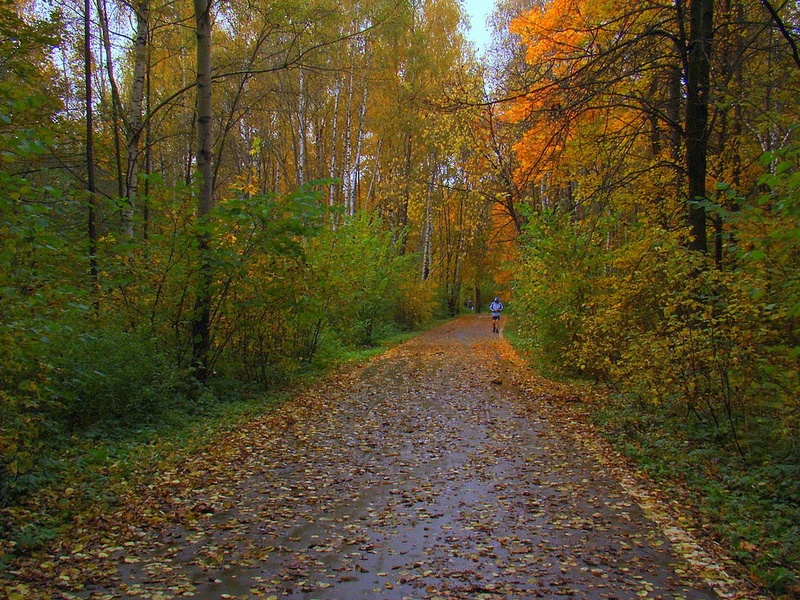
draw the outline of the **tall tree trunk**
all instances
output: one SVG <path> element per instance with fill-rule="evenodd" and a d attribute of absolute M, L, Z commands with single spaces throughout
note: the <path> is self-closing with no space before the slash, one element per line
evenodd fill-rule
<path fill-rule="evenodd" d="M 138 189 L 139 161 L 139 147 L 144 125 L 143 122 L 146 72 L 147 72 L 147 46 L 149 34 L 149 17 L 150 11 L 149 0 L 141 0 L 135 7 L 137 26 L 133 49 L 134 63 L 133 77 L 128 118 L 126 154 L 127 158 L 126 185 L 126 201 L 123 211 L 123 233 L 131 238 L 134 234 L 134 212 L 136 208 Z"/>
<path fill-rule="evenodd" d="M 305 87 L 305 79 L 302 66 L 299 71 L 299 80 L 298 85 L 299 89 L 298 96 L 298 141 L 299 145 L 297 171 L 298 185 L 302 186 L 305 182 L 306 178 L 307 142 L 307 103 Z"/>
<path fill-rule="evenodd" d="M 142 235 L 144 240 L 149 240 L 150 214 L 150 179 L 147 177 L 144 184 L 143 220 Z M 148 118 L 145 127 L 145 173 L 148 177 L 152 171 L 152 119 Z M 149 116 L 151 107 L 151 74 L 150 53 L 147 51 L 146 88 L 146 105 L 145 110 Z"/>
<path fill-rule="evenodd" d="M 426 281 L 430 275 L 432 261 L 433 221 L 433 197 L 435 190 L 438 171 L 438 158 L 435 153 L 431 157 L 431 171 L 425 203 L 424 219 L 422 229 L 422 261 L 421 280 Z"/>
<path fill-rule="evenodd" d="M 369 186 L 365 195 L 365 206 L 368 210 L 372 205 L 372 201 L 374 197 L 376 188 L 381 176 L 381 158 L 383 143 L 383 137 L 378 142 L 376 150 L 374 154 L 374 167 L 372 171 L 372 175 Z"/>
<path fill-rule="evenodd" d="M 723 0 L 717 11 L 717 19 L 720 23 L 718 34 L 725 45 L 719 64 L 720 72 L 719 79 L 726 87 L 726 93 L 729 97 L 740 98 L 744 92 L 743 85 L 742 61 L 736 49 L 744 48 L 746 44 L 741 32 L 745 25 L 742 4 L 736 0 Z M 718 108 L 717 124 L 715 128 L 716 143 L 720 153 L 720 160 L 716 161 L 716 170 L 712 173 L 715 179 L 729 181 L 735 189 L 739 189 L 741 166 L 740 153 L 741 131 L 741 102 L 734 101 L 728 106 L 722 106 Z M 725 241 L 724 218 L 718 214 L 713 214 L 710 220 L 714 226 L 713 246 L 715 263 L 720 271 L 725 265 Z M 716 199 L 728 210 L 736 210 L 737 203 L 730 203 L 721 195 Z"/>
<path fill-rule="evenodd" d="M 99 271 L 97 253 L 97 244 L 98 240 L 96 220 L 96 186 L 93 131 L 94 125 L 92 83 L 92 64 L 91 33 L 92 29 L 91 18 L 91 0 L 85 0 L 84 7 L 84 58 L 86 129 L 86 147 L 88 207 L 87 229 L 88 237 L 88 248 L 90 268 L 90 284 L 95 295 L 94 308 L 99 310 Z"/>
<path fill-rule="evenodd" d="M 352 197 L 350 203 L 353 215 L 357 207 L 357 200 L 360 195 L 361 166 L 362 150 L 362 146 L 364 135 L 364 127 L 368 96 L 368 88 L 365 81 L 363 85 L 362 102 L 359 111 L 359 123 L 357 135 L 354 164 L 353 163 L 354 177 L 354 184 L 351 190 Z"/>
<path fill-rule="evenodd" d="M 197 43 L 197 147 L 198 207 L 198 243 L 199 253 L 198 278 L 192 326 L 193 369 L 198 380 L 205 381 L 209 374 L 208 360 L 211 341 L 210 323 L 211 319 L 212 281 L 210 237 L 206 224 L 213 205 L 212 130 L 211 59 L 211 21 L 210 16 L 211 0 L 194 0 Z"/>
<path fill-rule="evenodd" d="M 331 148 L 329 176 L 332 181 L 336 174 L 336 162 L 338 134 L 338 113 L 339 101 L 341 90 L 340 82 L 337 77 L 334 95 L 333 120 L 331 142 Z M 332 207 L 336 205 L 336 187 L 332 182 L 329 186 L 329 206 Z"/>
<path fill-rule="evenodd" d="M 404 152 L 403 192 L 400 201 L 400 205 L 395 214 L 393 225 L 395 229 L 392 240 L 397 242 L 400 254 L 404 254 L 406 250 L 406 242 L 408 237 L 406 229 L 408 222 L 408 210 L 411 198 L 411 180 L 413 173 L 413 137 L 409 132 L 405 137 L 403 146 Z"/>
<path fill-rule="evenodd" d="M 702 206 L 697 206 L 696 201 L 706 198 L 706 191 L 709 95 L 713 30 L 713 0 L 690 0 L 690 27 L 687 58 L 686 139 L 686 162 L 688 178 L 689 214 L 688 219 L 692 238 L 689 244 L 690 249 L 707 253 L 706 211 Z"/>
<path fill-rule="evenodd" d="M 422 250 L 421 281 L 425 281 L 429 278 L 431 270 L 432 255 L 432 225 L 430 221 L 432 215 L 431 198 L 429 193 L 426 198 L 424 221 L 422 229 Z"/>
<path fill-rule="evenodd" d="M 122 114 L 122 105 L 114 69 L 113 54 L 110 38 L 110 31 L 105 0 L 97 0 L 98 21 L 100 26 L 101 37 L 106 57 L 106 69 L 111 90 L 112 102 L 112 111 L 115 154 L 115 164 L 117 172 L 118 197 L 122 198 L 125 192 L 122 162 L 120 122 Z"/>
<path fill-rule="evenodd" d="M 352 177 L 352 125 L 354 82 L 354 61 L 351 54 L 351 63 L 345 121 L 345 145 L 344 164 L 343 187 L 343 199 L 345 203 L 345 215 L 353 215 L 351 204 L 351 189 L 353 184 Z"/>

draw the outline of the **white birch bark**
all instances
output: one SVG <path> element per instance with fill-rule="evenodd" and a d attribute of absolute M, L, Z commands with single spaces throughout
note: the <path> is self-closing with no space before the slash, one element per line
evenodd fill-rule
<path fill-rule="evenodd" d="M 364 124 L 367 106 L 368 93 L 368 89 L 365 82 L 363 86 L 362 102 L 359 113 L 359 126 L 357 136 L 354 165 L 353 166 L 353 173 L 354 181 L 351 190 L 351 199 L 349 204 L 351 209 L 350 216 L 355 214 L 360 177 L 360 172 L 362 145 L 364 134 Z"/>
<path fill-rule="evenodd" d="M 329 176 L 332 181 L 336 175 L 336 163 L 338 140 L 338 126 L 339 122 L 338 113 L 341 88 L 337 78 L 334 95 L 333 121 L 331 145 L 331 156 L 330 161 Z M 335 186 L 332 182 L 329 187 L 329 207 L 335 206 L 336 200 L 336 191 Z"/>
<path fill-rule="evenodd" d="M 100 32 L 105 55 L 106 70 L 111 91 L 112 105 L 112 113 L 114 120 L 113 131 L 114 135 L 115 158 L 117 173 L 118 195 L 121 199 L 125 197 L 124 179 L 122 167 L 122 155 L 120 141 L 120 121 L 124 120 L 122 113 L 122 104 L 114 70 L 114 57 L 110 37 L 110 30 L 105 0 L 97 0 L 98 21 L 100 26 Z M 127 125 L 123 123 L 123 128 L 127 131 Z M 104 90 L 103 97 L 107 96 Z"/>
<path fill-rule="evenodd" d="M 150 11 L 149 0 L 142 0 L 135 8 L 137 24 L 136 35 L 134 42 L 134 72 L 126 133 L 127 137 L 126 151 L 127 159 L 126 182 L 126 203 L 122 213 L 123 221 L 123 233 L 130 238 L 134 236 L 134 213 L 136 205 L 138 191 L 139 149 L 143 126 L 145 79 L 147 63 L 147 43 L 149 32 L 149 17 Z"/>
<path fill-rule="evenodd" d="M 298 125 L 298 163 L 297 167 L 298 181 L 298 185 L 304 185 L 306 176 L 305 172 L 307 149 L 307 124 L 305 82 L 304 73 L 301 67 L 299 72 Z"/>
<path fill-rule="evenodd" d="M 369 207 L 370 206 L 375 194 L 375 189 L 379 181 L 381 171 L 380 164 L 383 145 L 383 139 L 380 139 L 377 146 L 374 163 L 373 171 L 373 175 L 370 181 L 369 187 L 366 194 L 365 201 L 365 206 Z"/>
<path fill-rule="evenodd" d="M 352 215 L 351 207 L 352 165 L 352 106 L 354 89 L 354 84 L 353 61 L 351 59 L 351 66 L 349 78 L 348 95 L 345 120 L 345 144 L 343 187 L 343 196 L 345 203 L 345 214 Z"/>
<path fill-rule="evenodd" d="M 431 173 L 426 196 L 424 219 L 422 231 L 422 245 L 423 255 L 421 277 L 422 282 L 427 280 L 430 274 L 432 259 L 433 215 L 432 199 L 434 194 L 437 175 L 437 158 L 433 157 L 431 164 Z"/>

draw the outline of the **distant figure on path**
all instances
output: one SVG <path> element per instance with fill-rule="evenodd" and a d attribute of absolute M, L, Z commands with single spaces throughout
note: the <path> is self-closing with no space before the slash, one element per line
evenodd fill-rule
<path fill-rule="evenodd" d="M 494 333 L 499 333 L 500 329 L 499 330 L 500 314 L 503 309 L 503 305 L 500 301 L 499 297 L 495 297 L 489 308 L 491 312 L 492 316 L 492 324 Z"/>

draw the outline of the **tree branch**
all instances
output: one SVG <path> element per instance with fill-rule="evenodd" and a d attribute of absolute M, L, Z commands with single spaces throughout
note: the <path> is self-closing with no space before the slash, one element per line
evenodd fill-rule
<path fill-rule="evenodd" d="M 761 0 L 762 4 L 770 14 L 772 19 L 783 36 L 791 47 L 793 60 L 798 68 L 800 68 L 800 53 L 798 49 L 797 43 L 787 28 L 774 6 L 767 0 Z"/>

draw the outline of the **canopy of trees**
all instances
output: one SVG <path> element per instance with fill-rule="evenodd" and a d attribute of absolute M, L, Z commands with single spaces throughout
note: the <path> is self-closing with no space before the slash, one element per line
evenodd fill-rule
<path fill-rule="evenodd" d="M 112 1 L 61 4 L 50 14 L 45 4 L 4 1 L 0 12 L 3 53 L 0 103 L 2 158 L 2 367 L 4 495 L 32 464 L 41 435 L 50 425 L 84 427 L 110 420 L 151 418 L 166 397 L 194 395 L 185 383 L 216 378 L 268 385 L 339 345 L 372 344 L 390 327 L 415 327 L 435 312 L 436 304 L 458 310 L 463 282 L 480 285 L 485 277 L 485 202 L 471 189 L 469 120 L 436 108 L 449 89 L 480 88 L 479 69 L 463 35 L 465 19 L 458 2 L 251 3 Z"/>

